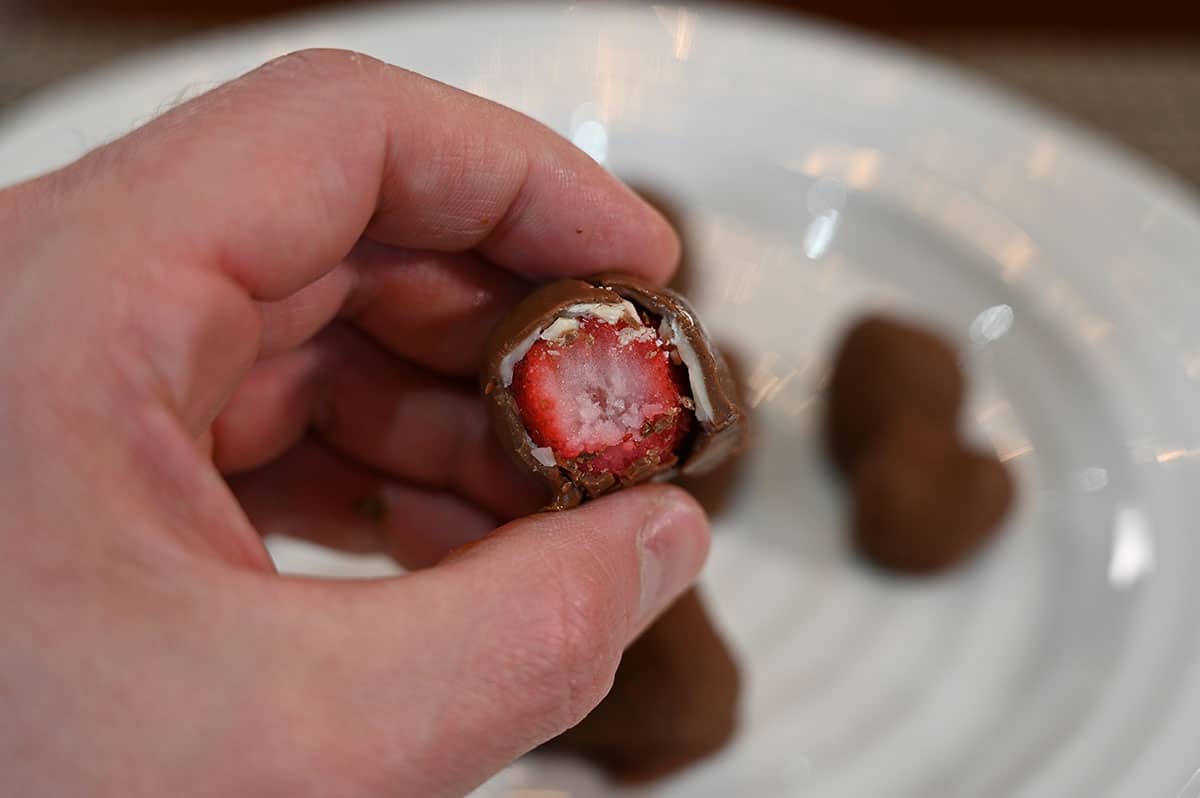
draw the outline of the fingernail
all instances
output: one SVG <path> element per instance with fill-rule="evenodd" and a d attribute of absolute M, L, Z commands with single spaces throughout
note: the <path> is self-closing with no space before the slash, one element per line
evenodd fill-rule
<path fill-rule="evenodd" d="M 692 498 L 678 489 L 666 489 L 646 515 L 639 533 L 641 588 L 638 619 L 639 626 L 648 623 L 670 605 L 694 580 L 707 556 L 709 540 L 708 523 L 703 512 Z"/>

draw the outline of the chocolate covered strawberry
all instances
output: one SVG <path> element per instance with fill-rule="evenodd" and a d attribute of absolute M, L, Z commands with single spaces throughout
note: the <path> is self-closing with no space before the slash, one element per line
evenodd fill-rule
<path fill-rule="evenodd" d="M 731 377 L 686 303 L 680 296 L 621 275 L 604 275 L 588 280 L 564 280 L 544 286 L 529 296 L 493 334 L 481 380 L 500 439 L 518 462 L 548 480 L 554 492 L 550 508 L 571 507 L 586 498 L 654 477 L 709 471 L 740 445 L 743 416 L 735 403 Z"/>

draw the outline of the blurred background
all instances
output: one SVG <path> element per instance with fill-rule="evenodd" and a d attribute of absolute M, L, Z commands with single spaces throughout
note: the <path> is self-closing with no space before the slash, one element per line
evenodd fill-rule
<path fill-rule="evenodd" d="M 903 41 L 1042 103 L 1119 140 L 1195 186 L 1200 185 L 1200 2 L 1191 0 L 986 0 L 977 3 L 954 0 L 776 0 L 769 2 L 744 3 L 807 14 Z M 332 5 L 323 0 L 0 0 L 0 120 L 19 100 L 46 85 L 106 61 L 186 35 L 296 10 Z"/>

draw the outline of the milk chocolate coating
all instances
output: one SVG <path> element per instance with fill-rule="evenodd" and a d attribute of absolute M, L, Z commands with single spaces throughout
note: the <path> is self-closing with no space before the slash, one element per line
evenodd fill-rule
<path fill-rule="evenodd" d="M 829 393 L 827 443 L 835 465 L 845 473 L 850 472 L 854 463 L 891 424 L 898 414 L 920 414 L 949 429 L 956 428 L 965 390 L 965 382 L 954 350 L 937 336 L 923 329 L 885 318 L 869 317 L 856 324 L 847 334 L 836 357 Z"/>
<path fill-rule="evenodd" d="M 916 574 L 937 572 L 957 564 L 979 551 L 997 530 L 1013 501 L 1014 487 L 1007 469 L 994 456 L 963 449 L 953 430 L 933 423 L 918 414 L 898 419 L 879 442 L 855 464 L 852 479 L 854 509 L 853 532 L 857 549 L 869 560 L 893 570 Z"/>
<path fill-rule="evenodd" d="M 510 453 L 518 465 L 546 480 L 553 496 L 545 509 L 567 509 L 591 497 L 654 478 L 667 479 L 679 473 L 690 475 L 708 473 L 741 447 L 746 419 L 738 404 L 735 381 L 687 302 L 678 294 L 626 275 L 607 273 L 584 279 L 563 279 L 540 287 L 524 299 L 494 330 L 486 345 L 487 356 L 479 379 L 496 432 L 504 449 Z M 501 361 L 532 334 L 546 327 L 568 307 L 578 304 L 611 304 L 623 298 L 652 315 L 673 321 L 699 361 L 701 375 L 712 409 L 712 420 L 699 423 L 680 459 L 670 457 L 629 472 L 623 481 L 610 474 L 587 474 L 560 465 L 545 466 L 531 455 L 534 447 L 522 421 L 517 403 L 502 378 Z"/>
<path fill-rule="evenodd" d="M 730 739 L 736 728 L 740 679 L 736 663 L 711 623 L 696 588 L 684 594 L 626 650 L 609 694 L 581 723 L 544 745 L 545 749 L 579 755 L 597 764 L 620 782 L 640 782 L 662 777 L 716 751 Z"/>

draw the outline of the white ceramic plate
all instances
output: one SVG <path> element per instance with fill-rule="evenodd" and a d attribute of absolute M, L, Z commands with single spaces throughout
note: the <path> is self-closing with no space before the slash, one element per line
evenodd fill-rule
<path fill-rule="evenodd" d="M 1192 798 L 1200 788 L 1200 652 L 1197 648 L 1200 480 L 1200 215 L 1182 190 L 1077 131 L 913 56 L 780 17 L 678 8 L 561 7 L 540 5 L 354 8 L 210 37 L 130 60 L 50 91 L 21 107 L 0 129 L 0 184 L 58 165 L 176 102 L 287 50 L 316 45 L 359 49 L 512 105 L 563 131 L 630 181 L 656 188 L 682 209 L 692 260 L 692 293 L 713 329 L 747 368 L 760 432 L 746 476 L 723 515 L 706 579 L 718 616 L 748 671 L 744 731 L 727 753 L 638 795 L 875 798 L 1043 797 Z M 839 325 L 867 306 L 886 306 L 930 320 L 963 344 L 974 380 L 973 426 L 1018 473 L 1022 503 L 1002 541 L 971 567 L 936 581 L 892 580 L 863 570 L 844 549 L 838 493 L 820 465 L 815 431 L 827 352 Z M 595 773 L 572 763 L 527 760 L 480 790 L 482 796 L 597 796 L 615 794 Z M 381 567 L 286 544 L 274 550 L 284 568 L 346 574 Z"/>

